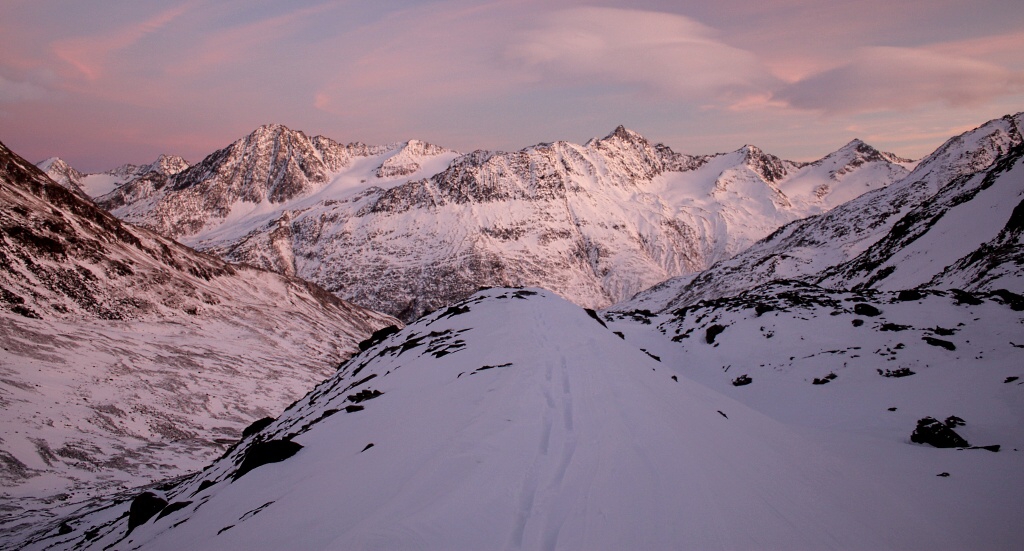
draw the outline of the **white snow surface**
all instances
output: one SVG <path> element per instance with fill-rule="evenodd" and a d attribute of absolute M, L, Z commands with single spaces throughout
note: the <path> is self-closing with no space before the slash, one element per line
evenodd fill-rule
<path fill-rule="evenodd" d="M 541 289 L 490 289 L 426 317 L 361 353 L 262 431 L 195 476 L 155 490 L 172 505 L 127 533 L 131 494 L 64 519 L 45 526 L 23 545 L 24 549 L 500 549 L 1015 549 L 1024 540 L 1018 491 L 1024 481 L 1021 384 L 1003 383 L 1003 377 L 1020 374 L 1020 313 L 992 300 L 966 307 L 941 294 L 900 302 L 885 294 L 870 297 L 884 313 L 855 328 L 853 303 L 866 297 L 781 286 L 735 303 L 692 310 L 680 318 L 619 314 L 608 328 L 568 301 Z M 1002 444 L 1002 451 L 941 449 L 909 442 L 917 418 L 963 416 L 962 433 L 975 444 Z M 238 474 L 239 466 L 261 441 L 290 440 L 302 446 L 293 456 Z M 955 352 L 921 342 L 939 329 L 952 328 Z M 913 367 L 915 376 L 882 377 L 875 368 Z M 726 326 L 713 345 L 703 341 L 703 330 L 714 322 Z M 734 388 L 728 380 L 741 372 L 753 375 L 753 384 Z M 883 321 L 913 325 L 901 331 L 880 330 Z M 831 371 L 839 376 L 825 386 L 809 382 Z M 757 315 L 752 304 L 772 303 L 776 310 Z"/>

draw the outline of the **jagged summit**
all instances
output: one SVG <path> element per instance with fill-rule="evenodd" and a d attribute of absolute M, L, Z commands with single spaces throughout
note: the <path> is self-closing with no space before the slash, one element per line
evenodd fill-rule
<path fill-rule="evenodd" d="M 835 152 L 816 162 L 820 163 L 831 157 L 855 157 L 864 162 L 883 160 L 893 163 L 907 165 L 914 164 L 914 160 L 901 157 L 893 153 L 881 151 L 859 139 L 855 138 L 847 144 Z"/>
<path fill-rule="evenodd" d="M 747 144 L 738 150 L 743 156 L 745 164 L 754 171 L 766 182 L 772 184 L 784 178 L 788 173 L 786 165 L 796 168 L 797 164 L 783 160 L 776 156 L 768 154 L 755 146 Z"/>
<path fill-rule="evenodd" d="M 154 162 L 141 165 L 125 164 L 105 172 L 85 174 L 75 169 L 58 157 L 52 157 L 35 164 L 53 180 L 63 186 L 73 190 L 88 198 L 98 199 L 125 184 L 142 179 L 160 179 L 183 171 L 189 167 L 189 163 L 181 156 L 161 154 Z"/>
<path fill-rule="evenodd" d="M 423 167 L 417 160 L 427 157 L 434 157 L 451 153 L 456 153 L 452 150 L 423 141 L 414 139 L 396 146 L 397 152 L 385 159 L 377 169 L 376 174 L 378 178 L 387 179 L 408 176 L 420 171 Z"/>
<path fill-rule="evenodd" d="M 646 138 L 637 132 L 629 129 L 622 125 L 619 125 L 609 134 L 604 138 L 606 140 L 614 138 L 632 142 L 647 142 Z"/>

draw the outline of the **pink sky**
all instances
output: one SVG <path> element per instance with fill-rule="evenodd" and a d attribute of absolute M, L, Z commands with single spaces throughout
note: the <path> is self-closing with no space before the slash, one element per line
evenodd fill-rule
<path fill-rule="evenodd" d="M 806 0 L 638 1 L 317 1 L 227 0 L 58 2 L 49 0 L 5 0 L 0 6 L 0 140 L 32 161 L 60 155 L 82 171 L 101 171 L 125 163 L 148 163 L 161 153 L 179 154 L 194 162 L 269 122 L 347 142 L 385 143 L 418 138 L 456 149 L 515 149 L 559 139 L 581 142 L 623 125 L 685 153 L 731 151 L 749 142 L 790 160 L 812 160 L 856 138 L 907 157 L 924 156 L 951 135 L 1024 107 L 1024 10 L 1019 0 L 835 1 Z"/>

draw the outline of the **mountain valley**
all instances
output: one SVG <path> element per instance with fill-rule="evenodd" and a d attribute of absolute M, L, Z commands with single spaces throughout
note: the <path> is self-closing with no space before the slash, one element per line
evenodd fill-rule
<path fill-rule="evenodd" d="M 465 154 L 417 141 L 385 146 L 345 145 L 271 124 L 179 172 L 148 170 L 89 202 L 88 174 L 57 184 L 13 154 L 3 150 L 3 260 L 4 419 L 2 449 L 8 514 L 0 549 L 906 549 L 1017 549 L 1024 541 L 1018 488 L 1024 486 L 1024 251 L 1024 113 L 993 120 L 955 137 L 916 163 L 855 141 L 814 163 L 790 163 L 749 146 L 720 155 L 682 155 L 622 127 L 583 145 L 555 141 L 510 153 L 481 151 Z M 16 510 L 15 497 L 35 500 Z"/>

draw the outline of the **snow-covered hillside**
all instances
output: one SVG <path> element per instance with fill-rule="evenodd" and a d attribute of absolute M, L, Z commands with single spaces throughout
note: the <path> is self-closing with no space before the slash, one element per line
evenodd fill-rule
<path fill-rule="evenodd" d="M 849 198 L 884 186 L 906 175 L 913 163 L 855 141 L 814 164 L 786 162 L 749 145 L 731 153 L 707 156 L 682 155 L 622 127 L 605 137 L 580 145 L 563 142 L 536 145 L 513 153 L 480 151 L 462 155 L 417 140 L 391 146 L 341 145 L 322 137 L 311 138 L 276 124 L 262 128 L 174 177 L 129 183 L 97 201 L 121 218 L 161 231 L 203 251 L 314 281 L 348 300 L 410 320 L 489 285 L 539 285 L 589 307 L 607 306 L 672 276 L 701 270 L 736 253 L 787 222 L 829 209 Z"/>
<path fill-rule="evenodd" d="M 41 526 L 23 549 L 501 549 L 1014 549 L 1024 540 L 1018 491 L 1024 480 L 1020 332 L 1021 314 L 996 297 L 926 293 L 919 295 L 832 293 L 800 285 L 778 285 L 745 296 L 659 317 L 641 312 L 614 315 L 606 322 L 546 290 L 492 288 L 379 339 L 325 382 L 195 476 L 127 494 Z M 1000 449 L 941 449 L 909 440 L 920 418 L 946 419 L 970 444 Z M 730 383 L 742 373 L 753 379 L 745 386 Z"/>
<path fill-rule="evenodd" d="M 841 290 L 855 286 L 894 290 L 923 286 L 980 290 L 1010 289 L 1020 293 L 1024 290 L 1020 273 L 1024 260 L 1021 244 L 1021 202 L 1024 198 L 1024 170 L 1021 145 L 1024 113 L 996 119 L 950 140 L 919 163 L 912 173 L 889 187 L 865 194 L 823 214 L 788 224 L 741 253 L 698 274 L 668 280 L 615 308 L 661 310 L 674 309 L 705 299 L 731 295 L 775 279 L 797 279 Z"/>
<path fill-rule="evenodd" d="M 251 421 L 280 410 L 329 374 L 373 331 L 397 320 L 356 307 L 307 282 L 248 267 L 232 266 L 210 255 L 198 253 L 153 232 L 125 224 L 78 195 L 50 181 L 47 176 L 0 144 L 0 377 L 0 520 L 4 533 L 35 524 L 39 518 L 93 495 L 193 471 L 221 453 Z"/>

